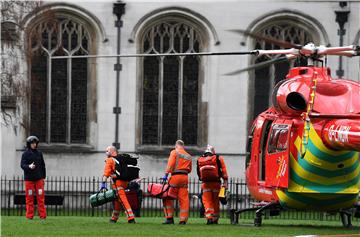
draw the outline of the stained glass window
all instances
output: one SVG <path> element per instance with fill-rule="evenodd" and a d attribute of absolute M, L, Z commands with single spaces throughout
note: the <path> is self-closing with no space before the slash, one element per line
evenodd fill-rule
<path fill-rule="evenodd" d="M 198 103 L 200 58 L 197 56 L 162 56 L 162 57 L 143 58 L 142 117 L 142 145 L 173 145 L 177 139 L 183 139 L 187 145 L 197 145 L 198 141 L 198 119 L 199 107 Z M 183 22 L 168 20 L 170 21 L 163 21 L 150 27 L 145 31 L 142 43 L 142 52 L 146 53 L 155 54 L 161 53 L 200 52 L 202 44 L 199 32 L 189 24 Z"/>
<path fill-rule="evenodd" d="M 50 60 L 50 56 L 75 55 L 85 55 L 89 54 L 90 42 L 90 35 L 87 29 L 80 23 L 73 19 L 61 17 L 47 21 L 43 21 L 33 27 L 29 35 L 29 42 L 31 54 L 31 91 L 30 114 L 30 133 L 39 136 L 40 140 L 50 144 L 56 143 L 71 144 L 85 144 L 87 131 L 88 59 L 84 58 L 70 59 L 54 59 Z"/>

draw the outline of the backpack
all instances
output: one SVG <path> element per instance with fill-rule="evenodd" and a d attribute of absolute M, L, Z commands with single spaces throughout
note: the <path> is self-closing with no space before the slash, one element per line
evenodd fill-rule
<path fill-rule="evenodd" d="M 131 181 L 131 180 L 139 178 L 139 173 L 140 169 L 137 165 L 137 157 L 132 157 L 131 155 L 127 154 L 119 154 L 118 156 L 113 158 L 115 162 L 115 169 L 116 179 L 127 181 Z"/>
<path fill-rule="evenodd" d="M 198 159 L 197 164 L 197 172 L 200 180 L 204 182 L 219 182 L 221 177 L 222 177 L 221 164 L 220 165 L 219 155 L 215 155 L 217 156 L 202 156 Z"/>

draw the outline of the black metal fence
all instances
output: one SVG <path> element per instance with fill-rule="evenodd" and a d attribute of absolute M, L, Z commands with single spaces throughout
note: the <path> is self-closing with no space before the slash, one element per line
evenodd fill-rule
<path fill-rule="evenodd" d="M 108 203 L 99 207 L 93 208 L 90 206 L 89 197 L 98 191 L 101 182 L 100 177 L 50 177 L 45 180 L 45 191 L 46 195 L 60 196 L 64 198 L 62 205 L 47 205 L 47 215 L 74 216 L 110 216 L 112 209 L 112 203 Z M 24 187 L 24 182 L 22 177 L 11 177 L 1 176 L 1 205 L 2 215 L 25 215 L 25 204 L 16 204 L 14 197 L 25 194 Z M 253 200 L 250 196 L 244 180 L 231 178 L 229 182 L 230 199 L 227 205 L 221 205 L 221 218 L 228 218 L 230 209 L 251 208 Z M 140 187 L 143 192 L 140 213 L 141 216 L 152 217 L 163 217 L 162 203 L 162 199 L 153 198 L 146 195 L 148 183 L 160 183 L 160 178 L 145 178 L 140 183 Z M 281 212 L 281 215 L 274 218 L 298 219 L 303 220 L 313 219 L 324 220 L 339 220 L 338 215 L 330 215 L 320 212 L 297 212 L 291 211 L 289 212 Z M 190 179 L 189 185 L 190 203 L 190 217 L 201 217 L 201 203 L 198 197 L 201 191 L 200 187 L 200 183 L 198 179 Z M 241 214 L 241 217 L 246 219 L 255 217 L 253 212 Z"/>

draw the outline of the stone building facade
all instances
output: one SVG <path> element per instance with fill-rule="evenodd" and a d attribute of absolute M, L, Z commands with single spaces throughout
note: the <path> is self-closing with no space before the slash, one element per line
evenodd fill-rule
<path fill-rule="evenodd" d="M 360 2 L 268 0 L 260 1 L 138 1 L 74 1 L 61 2 L 44 1 L 27 11 L 16 10 L 21 17 L 17 23 L 10 17 L 2 17 L 3 68 L 15 58 L 5 51 L 12 47 L 12 42 L 5 42 L 6 30 L 15 29 L 17 43 L 21 42 L 21 47 L 14 53 L 20 56 L 17 61 L 19 77 L 28 93 L 14 102 L 13 90 L 6 90 L 6 86 L 2 85 L 2 110 L 13 117 L 10 123 L 3 122 L 1 129 L 1 173 L 8 176 L 22 174 L 19 164 L 25 139 L 30 133 L 39 136 L 49 176 L 101 176 L 105 147 L 114 143 L 120 146 L 120 151 L 139 154 L 143 177 L 162 175 L 166 165 L 166 159 L 176 139 L 182 138 L 193 157 L 199 156 L 208 143 L 216 147 L 217 152 L 224 155 L 231 177 L 244 178 L 247 131 L 253 118 L 271 103 L 271 88 L 280 80 L 284 78 L 289 68 L 298 62 L 278 64 L 230 76 L 225 74 L 269 59 L 262 57 L 232 55 L 228 56 L 190 56 L 124 57 L 117 61 L 117 57 L 91 57 L 95 55 L 181 53 L 240 51 L 259 49 L 275 49 L 279 46 L 234 32 L 234 30 L 246 30 L 298 44 L 313 42 L 318 45 L 340 45 L 359 44 L 360 30 Z M 329 57 L 327 61 L 334 75 L 360 81 L 359 58 Z M 116 10 L 123 8 L 120 21 L 116 15 Z M 55 56 L 78 56 L 74 57 L 51 58 Z M 338 32 L 344 32 L 341 40 Z"/>

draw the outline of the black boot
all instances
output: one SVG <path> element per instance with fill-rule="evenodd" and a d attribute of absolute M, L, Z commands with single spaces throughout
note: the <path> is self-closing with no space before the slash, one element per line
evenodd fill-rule
<path fill-rule="evenodd" d="M 162 223 L 164 224 L 174 224 L 174 219 L 172 218 L 167 218 L 165 222 Z"/>
<path fill-rule="evenodd" d="M 179 225 L 185 225 L 187 223 L 185 221 L 181 221 L 180 220 Z"/>
<path fill-rule="evenodd" d="M 127 221 L 129 222 L 127 223 L 135 224 L 135 222 L 136 224 L 135 219 L 131 219 Z"/>
<path fill-rule="evenodd" d="M 110 218 L 109 223 L 115 224 L 117 221 L 112 219 L 111 220 Z"/>
<path fill-rule="evenodd" d="M 207 223 L 205 224 L 209 225 L 214 224 L 212 219 L 207 219 Z"/>

